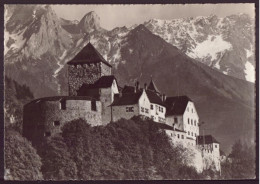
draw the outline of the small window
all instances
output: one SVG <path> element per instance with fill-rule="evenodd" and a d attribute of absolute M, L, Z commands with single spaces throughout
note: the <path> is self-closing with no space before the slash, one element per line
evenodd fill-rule
<path fill-rule="evenodd" d="M 141 108 L 141 112 L 144 112 L 144 108 L 142 106 Z"/>
<path fill-rule="evenodd" d="M 66 100 L 61 100 L 60 103 L 60 109 L 62 110 L 66 110 Z"/>
<path fill-rule="evenodd" d="M 217 145 L 215 145 L 215 148 L 217 148 Z"/>
<path fill-rule="evenodd" d="M 187 107 L 187 111 L 189 111 L 189 107 Z"/>
<path fill-rule="evenodd" d="M 193 110 L 192 108 L 192 112 L 193 114 Z"/>
<path fill-rule="evenodd" d="M 180 136 L 183 138 L 181 139 L 184 139 L 184 135 Z"/>
<path fill-rule="evenodd" d="M 192 137 L 193 136 L 193 132 L 191 132 Z"/>
<path fill-rule="evenodd" d="M 171 132 L 171 138 L 173 136 Z"/>
<path fill-rule="evenodd" d="M 55 126 L 60 126 L 60 121 L 54 121 L 53 124 Z"/>
<path fill-rule="evenodd" d="M 48 131 L 44 133 L 44 136 L 47 137 L 51 136 L 51 133 Z"/>
<path fill-rule="evenodd" d="M 145 108 L 145 113 L 149 113 L 149 109 Z"/>
<path fill-rule="evenodd" d="M 177 136 L 178 140 L 180 137 L 178 133 Z"/>
<path fill-rule="evenodd" d="M 191 125 L 193 125 L 193 120 L 191 118 Z"/>
<path fill-rule="evenodd" d="M 190 131 L 188 131 L 188 135 L 190 135 Z"/>
<path fill-rule="evenodd" d="M 175 116 L 174 121 L 174 123 L 178 123 L 178 120 Z"/>
<path fill-rule="evenodd" d="M 164 112 L 163 106 L 161 109 L 161 112 Z"/>
<path fill-rule="evenodd" d="M 188 117 L 188 119 L 188 125 L 190 122 Z"/>
<path fill-rule="evenodd" d="M 153 105 L 151 103 L 150 109 L 153 110 Z"/>
<path fill-rule="evenodd" d="M 194 120 L 194 126 L 196 126 L 196 120 Z"/>
<path fill-rule="evenodd" d="M 93 111 L 97 111 L 96 105 L 96 101 L 94 100 L 92 100 L 91 103 L 91 110 Z"/>
<path fill-rule="evenodd" d="M 152 121 L 154 118 L 154 116 L 151 116 Z"/>

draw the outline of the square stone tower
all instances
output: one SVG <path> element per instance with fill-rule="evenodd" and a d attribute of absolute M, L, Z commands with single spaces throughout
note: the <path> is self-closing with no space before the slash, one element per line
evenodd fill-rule
<path fill-rule="evenodd" d="M 91 43 L 88 43 L 72 60 L 67 63 L 68 65 L 68 80 L 69 92 L 69 96 L 76 96 L 77 94 L 77 90 L 84 84 L 92 84 L 96 82 L 100 77 L 105 76 L 111 75 L 111 66 L 94 47 Z"/>

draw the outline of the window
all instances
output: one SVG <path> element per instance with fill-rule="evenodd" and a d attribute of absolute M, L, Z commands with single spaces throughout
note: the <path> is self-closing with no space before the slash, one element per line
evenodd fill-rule
<path fill-rule="evenodd" d="M 94 100 L 92 100 L 91 103 L 91 110 L 93 111 L 97 111 L 96 105 L 96 101 Z"/>
<path fill-rule="evenodd" d="M 53 124 L 55 126 L 60 126 L 60 122 L 58 121 L 54 121 Z"/>
<path fill-rule="evenodd" d="M 44 133 L 44 136 L 47 137 L 51 136 L 51 133 L 48 131 Z"/>
<path fill-rule="evenodd" d="M 177 136 L 178 140 L 180 137 L 178 133 Z"/>
<path fill-rule="evenodd" d="M 66 110 L 66 100 L 61 100 L 60 103 L 60 109 L 62 110 Z"/>
<path fill-rule="evenodd" d="M 194 124 L 196 127 L 196 120 L 194 120 Z"/>
<path fill-rule="evenodd" d="M 141 112 L 144 112 L 144 108 L 142 106 L 141 108 Z"/>
<path fill-rule="evenodd" d="M 191 125 L 193 125 L 193 120 L 191 118 Z"/>
<path fill-rule="evenodd" d="M 217 145 L 215 145 L 215 148 L 217 148 Z"/>
<path fill-rule="evenodd" d="M 153 110 L 153 105 L 151 103 L 150 109 Z"/>
<path fill-rule="evenodd" d="M 187 107 L 187 111 L 189 111 L 189 107 Z"/>
<path fill-rule="evenodd" d="M 161 112 L 164 112 L 163 107 L 161 108 Z"/>
<path fill-rule="evenodd" d="M 193 132 L 191 132 L 192 137 L 193 136 Z"/>
<path fill-rule="evenodd" d="M 173 136 L 171 132 L 171 138 Z"/>
<path fill-rule="evenodd" d="M 149 109 L 145 108 L 145 113 L 149 113 Z"/>
<path fill-rule="evenodd" d="M 184 139 L 184 135 L 180 136 L 183 138 L 181 139 Z"/>
<path fill-rule="evenodd" d="M 151 116 L 152 121 L 154 118 L 154 116 Z"/>
<path fill-rule="evenodd" d="M 188 125 L 189 123 L 189 117 L 188 119 Z"/>
<path fill-rule="evenodd" d="M 178 123 L 178 120 L 175 116 L 174 121 L 174 123 Z"/>
<path fill-rule="evenodd" d="M 190 131 L 188 131 L 188 135 L 190 135 Z"/>
<path fill-rule="evenodd" d="M 134 112 L 134 107 L 126 107 L 126 112 Z"/>

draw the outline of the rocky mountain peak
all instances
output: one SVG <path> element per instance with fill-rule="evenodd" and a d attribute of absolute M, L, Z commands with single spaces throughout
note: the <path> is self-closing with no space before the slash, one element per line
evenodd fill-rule
<path fill-rule="evenodd" d="M 101 29 L 100 24 L 100 18 L 94 11 L 90 11 L 92 12 L 87 13 L 80 21 L 78 25 L 80 30 L 85 33 L 89 33 L 95 31 L 95 30 L 99 30 Z"/>

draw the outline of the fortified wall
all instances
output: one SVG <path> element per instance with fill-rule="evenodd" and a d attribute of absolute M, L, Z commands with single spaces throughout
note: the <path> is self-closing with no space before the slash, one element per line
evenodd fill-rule
<path fill-rule="evenodd" d="M 102 125 L 102 106 L 100 101 L 97 101 L 88 97 L 63 97 L 57 96 L 59 97 L 51 97 L 43 98 L 35 100 L 28 104 L 24 106 L 23 119 L 23 132 L 24 136 L 30 140 L 32 140 L 33 144 L 42 142 L 42 139 L 49 137 L 57 133 L 61 132 L 61 128 L 69 121 L 75 120 L 75 117 L 84 119 L 88 123 L 93 126 Z"/>

